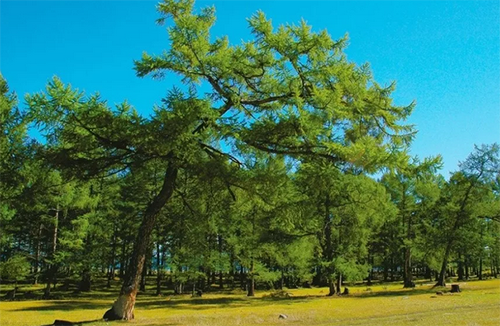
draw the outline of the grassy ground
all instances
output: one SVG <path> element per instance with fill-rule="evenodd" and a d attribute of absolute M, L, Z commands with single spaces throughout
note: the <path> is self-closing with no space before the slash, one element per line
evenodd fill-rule
<path fill-rule="evenodd" d="M 289 290 L 290 297 L 280 298 L 271 296 L 269 292 L 258 292 L 255 298 L 247 298 L 243 292 L 208 294 L 204 294 L 202 298 L 192 298 L 188 296 L 169 296 L 159 297 L 144 295 L 138 297 L 135 314 L 136 320 L 129 322 L 103 322 L 99 320 L 112 303 L 117 292 L 96 291 L 86 295 L 64 300 L 0 302 L 0 326 L 27 325 L 51 325 L 56 318 L 81 323 L 86 326 L 153 325 L 314 325 L 447 325 L 500 325 L 500 279 L 459 283 L 463 293 L 455 294 L 445 292 L 450 289 L 432 289 L 432 284 L 418 284 L 416 288 L 411 290 L 403 290 L 400 284 L 391 284 L 368 287 L 362 286 L 350 287 L 351 295 L 343 297 L 326 297 L 327 289 L 321 288 Z M 445 290 L 444 295 L 435 295 L 438 290 Z M 278 319 L 280 314 L 286 314 L 288 319 Z"/>

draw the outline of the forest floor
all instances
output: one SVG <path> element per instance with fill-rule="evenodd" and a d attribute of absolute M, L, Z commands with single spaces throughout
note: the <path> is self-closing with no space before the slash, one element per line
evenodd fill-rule
<path fill-rule="evenodd" d="M 100 318 L 111 305 L 117 293 L 117 287 L 106 290 L 96 291 L 61 300 L 9 301 L 0 302 L 0 326 L 23 325 L 33 326 L 50 325 L 57 319 L 77 322 L 84 326 L 155 325 L 228 325 L 305 325 L 309 326 L 322 325 L 424 325 L 428 326 L 441 325 L 500 325 L 500 278 L 481 281 L 459 282 L 462 293 L 449 293 L 450 288 L 432 288 L 433 283 L 425 282 L 418 282 L 416 288 L 409 290 L 403 289 L 401 284 L 391 283 L 372 286 L 360 285 L 349 287 L 350 295 L 327 297 L 327 288 L 297 289 L 286 290 L 287 295 L 273 291 L 258 291 L 255 297 L 247 298 L 244 292 L 234 291 L 230 292 L 206 293 L 200 298 L 193 298 L 189 295 L 169 296 L 154 296 L 147 293 L 138 295 L 135 313 L 135 320 L 128 322 L 103 322 Z M 280 314 L 286 315 L 287 319 L 279 319 Z M 436 295 L 436 291 L 443 291 L 443 295 Z"/>

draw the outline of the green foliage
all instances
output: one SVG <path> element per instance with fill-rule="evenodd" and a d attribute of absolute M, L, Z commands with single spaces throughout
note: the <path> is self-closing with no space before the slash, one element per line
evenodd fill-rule
<path fill-rule="evenodd" d="M 194 9 L 194 0 L 167 0 L 158 4 L 159 22 L 166 24 L 170 44 L 162 55 L 143 54 L 134 64 L 137 75 L 157 78 L 173 72 L 181 77 L 183 84 L 171 89 L 149 117 L 141 116 L 127 101 L 112 107 L 97 94 L 87 95 L 53 77 L 44 92 L 26 96 L 28 112 L 21 112 L 5 81 L 0 77 L 0 112 L 2 132 L 0 142 L 0 214 L 3 275 L 27 277 L 27 263 L 32 265 L 35 276 L 42 272 L 82 278 L 107 268 L 111 281 L 116 267 L 122 273 L 132 257 L 144 256 L 146 268 L 169 269 L 174 283 L 205 284 L 218 274 L 225 283 L 234 282 L 236 269 L 268 287 L 286 279 L 292 285 L 318 279 L 356 281 L 365 278 L 372 267 L 394 272 L 405 265 L 438 269 L 450 261 L 471 266 L 483 262 L 499 266 L 500 250 L 498 227 L 500 205 L 499 148 L 497 144 L 478 147 L 448 182 L 438 174 L 442 158 L 411 159 L 407 153 L 416 131 L 405 122 L 415 105 L 395 106 L 391 97 L 396 85 L 380 86 L 373 78 L 368 64 L 359 66 L 348 60 L 344 52 L 348 36 L 335 40 L 325 31 L 316 32 L 304 22 L 276 26 L 260 11 L 247 20 L 253 39 L 234 45 L 226 36 L 214 37 L 209 33 L 215 22 L 215 8 Z M 26 134 L 29 121 L 46 137 L 43 144 L 28 141 Z M 380 182 L 368 176 L 383 172 Z M 165 185 L 171 186 L 172 194 L 166 195 Z M 138 230 L 146 230 L 142 237 L 137 237 Z M 137 254 L 139 243 L 145 252 Z M 150 225 L 143 222 L 152 216 Z"/>
<path fill-rule="evenodd" d="M 0 272 L 2 279 L 13 280 L 17 282 L 25 279 L 29 275 L 30 269 L 30 265 L 28 261 L 25 256 L 19 255 L 15 255 L 11 257 L 6 261 L 0 263 Z"/>

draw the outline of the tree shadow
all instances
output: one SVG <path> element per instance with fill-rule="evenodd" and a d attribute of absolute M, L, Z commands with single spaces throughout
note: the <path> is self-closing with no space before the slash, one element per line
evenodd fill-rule
<path fill-rule="evenodd" d="M 425 287 L 419 288 L 415 287 L 417 288 L 412 288 L 396 290 L 379 291 L 373 292 L 368 291 L 364 292 L 358 292 L 347 296 L 349 297 L 358 298 L 362 299 L 362 298 L 385 297 L 405 297 L 417 295 L 428 294 L 436 294 L 437 291 L 443 288 L 438 288 L 440 289 Z"/>
<path fill-rule="evenodd" d="M 99 322 L 105 322 L 103 319 L 94 319 L 96 320 L 77 321 L 79 322 L 65 321 L 59 320 L 59 324 L 54 323 L 58 320 L 51 324 L 40 325 L 43 326 L 52 326 L 56 325 L 61 326 L 77 326 L 94 323 Z M 178 324 L 169 323 L 166 323 L 161 325 L 168 326 L 174 326 Z M 116 322 L 106 322 L 106 326 L 110 323 L 118 324 L 121 321 L 114 321 Z"/>
<path fill-rule="evenodd" d="M 29 307 L 19 308 L 14 311 L 41 311 L 58 310 L 62 311 L 79 310 L 91 310 L 102 309 L 104 310 L 110 307 L 110 303 L 98 303 L 90 301 L 80 301 L 74 300 L 68 301 L 66 300 L 62 302 L 60 301 L 46 301 L 44 306 Z"/>
<path fill-rule="evenodd" d="M 70 326 L 68 325 L 76 326 L 88 324 L 97 322 L 101 322 L 104 320 L 102 319 L 94 319 L 96 320 L 91 320 L 75 322 L 67 321 L 69 323 L 61 323 L 57 325 L 64 326 Z M 51 326 L 55 325 L 55 322 L 51 324 L 40 325 L 43 326 Z"/>
<path fill-rule="evenodd" d="M 159 309 L 181 307 L 182 305 L 182 309 L 203 310 L 218 308 L 237 308 L 247 306 L 257 307 L 269 305 L 272 302 L 276 302 L 292 304 L 303 302 L 316 297 L 306 296 L 297 296 L 293 297 L 282 298 L 264 297 L 255 298 L 251 297 L 233 297 L 211 298 L 194 298 L 160 299 L 148 301 L 136 302 L 136 307 L 144 309 Z"/>

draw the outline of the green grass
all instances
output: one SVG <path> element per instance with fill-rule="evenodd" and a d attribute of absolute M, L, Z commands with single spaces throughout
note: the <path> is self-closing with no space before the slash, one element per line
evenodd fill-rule
<path fill-rule="evenodd" d="M 149 295 L 138 295 L 135 314 L 136 319 L 130 322 L 103 322 L 99 320 L 112 303 L 116 292 L 112 291 L 98 291 L 76 298 L 61 300 L 0 302 L 0 326 L 27 325 L 51 325 L 56 318 L 76 322 L 86 322 L 82 325 L 110 326 L 127 325 L 303 325 L 311 326 L 320 325 L 468 325 L 500 325 L 500 279 L 459 283 L 463 292 L 456 294 L 446 293 L 437 297 L 434 292 L 443 289 L 432 289 L 432 284 L 419 284 L 415 289 L 407 290 L 401 288 L 401 284 L 391 284 L 372 286 L 358 286 L 350 287 L 351 295 L 344 297 L 326 297 L 327 288 L 299 289 L 289 290 L 290 298 L 277 298 L 270 296 L 270 292 L 258 292 L 256 297 L 248 299 L 243 292 L 204 294 L 202 298 L 192 298 L 188 295 L 157 297 Z M 279 314 L 286 314 L 288 319 L 278 319 Z"/>

